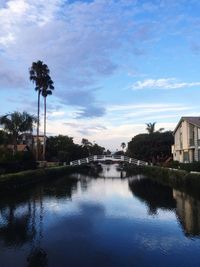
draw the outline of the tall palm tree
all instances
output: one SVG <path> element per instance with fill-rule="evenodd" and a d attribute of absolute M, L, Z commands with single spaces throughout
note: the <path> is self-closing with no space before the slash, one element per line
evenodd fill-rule
<path fill-rule="evenodd" d="M 36 156 L 36 160 L 40 159 L 39 158 L 39 134 L 40 116 L 40 96 L 42 92 L 45 88 L 49 88 L 46 85 L 49 79 L 49 71 L 50 73 L 48 66 L 41 61 L 40 60 L 36 62 L 33 62 L 31 68 L 29 69 L 30 79 L 34 84 L 35 82 L 35 89 L 38 93 L 37 113 L 37 137 Z"/>
<path fill-rule="evenodd" d="M 37 120 L 35 116 L 31 115 L 26 112 L 21 113 L 19 112 L 13 112 L 0 117 L 0 125 L 2 125 L 3 126 L 5 131 L 11 135 L 13 142 L 14 148 L 14 152 L 18 151 L 17 150 L 17 141 L 18 141 L 21 134 L 28 132 L 32 132 L 33 130 L 34 123 L 37 123 Z"/>
<path fill-rule="evenodd" d="M 44 98 L 44 132 L 43 149 L 43 160 L 45 160 L 46 148 L 46 99 L 48 95 L 52 95 L 52 90 L 54 90 L 53 82 L 50 76 L 48 75 L 47 75 L 45 84 L 44 85 L 42 89 L 42 95 Z"/>

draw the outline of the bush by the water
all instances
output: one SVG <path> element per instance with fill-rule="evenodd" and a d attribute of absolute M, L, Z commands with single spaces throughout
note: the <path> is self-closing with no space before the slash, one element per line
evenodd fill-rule
<path fill-rule="evenodd" d="M 34 169 L 36 168 L 36 164 L 33 153 L 29 151 L 21 152 L 17 152 L 14 154 L 12 150 L 6 149 L 4 148 L 3 150 L 1 147 L 0 152 L 0 174 L 17 172 L 30 169 Z"/>
<path fill-rule="evenodd" d="M 166 167 L 178 169 L 184 170 L 189 172 L 193 171 L 198 172 L 200 172 L 200 162 L 186 163 L 181 163 L 177 161 L 173 161 L 169 163 L 169 165 L 168 163 Z"/>

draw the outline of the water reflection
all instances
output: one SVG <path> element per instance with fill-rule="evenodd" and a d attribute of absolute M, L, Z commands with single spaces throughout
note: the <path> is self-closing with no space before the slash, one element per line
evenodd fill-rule
<path fill-rule="evenodd" d="M 98 266 L 121 267 L 138 266 L 186 266 L 199 267 L 199 258 L 200 240 L 194 237 L 200 235 L 200 202 L 188 195 L 159 184 L 147 178 L 140 176 L 129 177 L 125 179 L 125 174 L 115 165 L 103 165 L 99 178 L 84 174 L 76 174 L 69 177 L 62 177 L 50 182 L 41 184 L 23 191 L 0 197 L 0 267 L 44 267 L 85 266 L 89 267 Z M 192 266 L 190 260 L 191 256 L 193 259 Z"/>
<path fill-rule="evenodd" d="M 71 179 L 67 178 L 67 184 L 66 181 L 66 177 L 64 177 L 45 184 L 37 186 L 31 189 L 27 189 L 21 192 L 14 192 L 10 195 L 1 196 L 0 201 L 0 243 L 3 243 L 4 248 L 20 248 L 27 244 L 29 245 L 30 249 L 27 258 L 27 267 L 43 267 L 48 266 L 47 253 L 42 247 L 42 240 L 44 236 L 44 221 L 43 223 L 44 215 L 44 204 L 45 198 L 71 199 L 72 193 L 76 191 L 77 181 L 76 179 Z M 1 258 L 0 260 L 0 267 L 1 265 Z"/>
<path fill-rule="evenodd" d="M 99 174 L 98 177 L 105 178 L 125 178 L 126 176 L 126 172 L 124 171 L 123 170 L 119 164 L 101 164 L 102 170 Z"/>
<path fill-rule="evenodd" d="M 134 196 L 145 202 L 148 207 L 150 215 L 156 215 L 159 209 L 173 210 L 176 213 L 178 221 L 179 221 L 186 236 L 196 236 L 200 235 L 200 201 L 191 196 L 184 192 L 177 191 L 170 187 L 165 185 L 159 184 L 157 182 L 150 179 L 139 176 L 139 178 L 129 179 L 129 187 Z"/>
<path fill-rule="evenodd" d="M 193 236 L 200 235 L 200 201 L 187 194 L 186 193 L 175 190 L 173 190 L 173 195 L 176 201 L 176 209 L 177 217 L 179 220 L 181 224 L 186 235 Z"/>
<path fill-rule="evenodd" d="M 176 208 L 176 202 L 173 197 L 173 191 L 170 187 L 159 184 L 158 183 L 147 178 L 141 177 L 138 178 L 140 179 L 135 179 L 129 180 L 129 187 L 132 192 L 135 196 L 143 201 L 148 205 L 149 209 L 149 214 L 157 214 L 157 210 L 160 208 L 161 209 L 167 209 L 171 210 Z"/>

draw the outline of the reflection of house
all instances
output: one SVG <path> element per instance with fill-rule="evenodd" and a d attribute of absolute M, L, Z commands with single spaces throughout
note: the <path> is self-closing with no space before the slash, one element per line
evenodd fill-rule
<path fill-rule="evenodd" d="M 180 162 L 184 162 L 186 163 L 196 161 L 200 161 L 200 117 L 182 117 L 179 122 L 174 131 L 174 145 L 172 149 L 173 155 L 173 159 Z"/>
<path fill-rule="evenodd" d="M 182 226 L 186 234 L 191 235 L 199 235 L 200 233 L 200 201 L 195 199 L 192 197 L 183 192 L 178 192 L 180 191 L 173 190 L 173 195 L 176 200 L 176 205 L 177 205 L 176 209 L 177 215 Z"/>

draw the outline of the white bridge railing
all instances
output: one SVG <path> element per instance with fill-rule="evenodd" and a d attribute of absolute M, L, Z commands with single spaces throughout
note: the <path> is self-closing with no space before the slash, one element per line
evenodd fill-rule
<path fill-rule="evenodd" d="M 122 162 L 126 162 L 132 164 L 134 164 L 140 166 L 148 165 L 148 163 L 144 161 L 139 160 L 122 155 L 93 155 L 95 156 L 91 156 L 77 160 L 71 161 L 70 164 L 72 166 L 87 164 L 91 162 L 103 162 L 107 161 Z"/>

